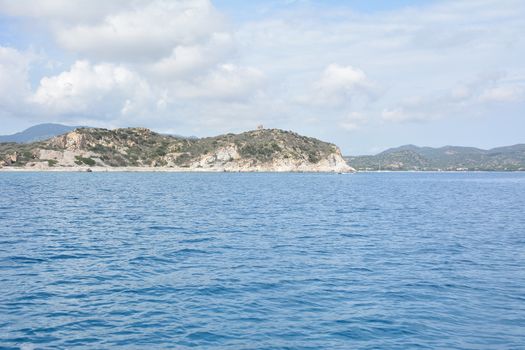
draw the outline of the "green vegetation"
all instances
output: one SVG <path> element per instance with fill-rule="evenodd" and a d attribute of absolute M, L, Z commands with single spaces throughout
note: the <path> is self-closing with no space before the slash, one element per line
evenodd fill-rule
<path fill-rule="evenodd" d="M 12 165 L 19 166 L 23 166 L 30 162 L 35 161 L 38 159 L 36 150 L 44 144 L 43 142 L 38 142 L 27 144 L 20 144 L 12 142 L 7 143 L 0 143 L 0 166 L 3 162 L 7 162 Z M 16 158 L 16 161 L 12 162 L 11 158 Z"/>
<path fill-rule="evenodd" d="M 462 147 L 448 146 L 440 148 L 420 147 L 409 145 L 399 147 L 387 150 L 374 156 L 363 156 L 345 157 L 349 165 L 359 170 L 393 170 L 454 171 L 525 171 L 525 145 L 517 145 L 486 150 L 469 147 Z"/>
<path fill-rule="evenodd" d="M 209 159 L 213 162 L 221 155 L 219 162 L 233 161 L 233 155 L 228 160 L 228 153 L 240 157 L 244 164 L 268 164 L 279 158 L 291 161 L 317 163 L 336 151 L 336 147 L 332 144 L 278 129 L 267 129 L 250 131 L 239 134 L 227 134 L 214 137 L 200 138 L 185 138 L 158 134 L 143 128 L 128 128 L 111 130 L 96 128 L 78 128 L 74 133 L 55 137 L 45 141 L 24 144 L 12 143 L 0 143 L 0 165 L 23 167 L 30 163 L 47 162 L 50 167 L 61 165 L 62 160 L 48 159 L 39 159 L 39 155 L 46 150 L 77 152 L 84 154 L 89 151 L 93 156 L 87 157 L 77 155 L 74 159 L 74 164 L 92 166 L 97 164 L 98 158 L 105 166 L 148 166 L 189 167 L 204 159 Z M 349 165 L 359 170 L 469 170 L 504 171 L 525 170 L 525 145 L 518 145 L 485 150 L 474 148 L 449 146 L 440 148 L 418 147 L 410 145 L 388 150 L 373 156 L 361 156 L 345 157 Z"/>
<path fill-rule="evenodd" d="M 61 165 L 58 161 L 37 158 L 41 150 L 80 152 L 91 152 L 93 157 L 75 156 L 74 163 L 80 165 L 95 166 L 97 157 L 106 166 L 171 166 L 188 167 L 206 157 L 213 160 L 221 155 L 221 162 L 233 161 L 234 157 L 226 155 L 232 152 L 248 164 L 265 164 L 277 159 L 286 159 L 301 162 L 316 163 L 336 150 L 334 145 L 288 131 L 273 129 L 256 130 L 238 134 L 227 134 L 214 137 L 200 138 L 185 138 L 158 134 L 143 128 L 130 128 L 110 130 L 97 128 L 78 128 L 71 134 L 63 135 L 41 142 L 28 144 L 0 143 L 0 161 L 8 158 L 16 152 L 18 158 L 16 165 L 24 165 L 30 161 L 48 161 L 49 166 Z M 15 165 L 12 161 L 8 165 Z"/>
<path fill-rule="evenodd" d="M 82 165 L 84 164 L 90 166 L 94 166 L 96 163 L 96 161 L 91 158 L 85 158 L 80 156 L 76 156 L 75 159 L 76 159 L 75 162 L 77 165 Z"/>

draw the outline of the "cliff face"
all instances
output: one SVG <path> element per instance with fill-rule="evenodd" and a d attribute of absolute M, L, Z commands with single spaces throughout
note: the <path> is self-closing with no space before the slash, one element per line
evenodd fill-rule
<path fill-rule="evenodd" d="M 113 167 L 163 168 L 175 170 L 198 171 L 287 171 L 348 172 L 354 170 L 346 164 L 339 150 L 335 145 L 279 129 L 266 129 L 199 139 L 189 139 L 158 134 L 144 128 L 131 128 L 110 130 L 81 128 L 45 141 L 26 145 L 0 144 L 0 160 L 3 160 L 3 166 L 15 166 L 28 168 Z M 13 156 L 17 157 L 16 161 L 12 160 Z"/>

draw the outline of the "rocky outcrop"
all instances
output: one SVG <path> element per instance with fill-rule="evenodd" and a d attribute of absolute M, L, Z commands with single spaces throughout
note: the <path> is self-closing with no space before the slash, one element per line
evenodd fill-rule
<path fill-rule="evenodd" d="M 9 156 L 9 159 L 11 163 L 16 163 L 18 160 L 19 155 L 18 152 L 15 152 Z"/>
<path fill-rule="evenodd" d="M 14 164 L 18 162 L 20 156 L 19 152 L 16 151 L 12 153 L 4 155 L 0 161 L 0 165 L 5 166 L 9 166 Z"/>
<path fill-rule="evenodd" d="M 74 151 L 85 149 L 88 145 L 86 134 L 78 132 L 76 129 L 75 131 L 62 135 L 53 138 L 49 141 L 50 146 L 65 150 Z"/>
<path fill-rule="evenodd" d="M 208 154 L 203 155 L 200 159 L 190 165 L 191 168 L 222 167 L 220 166 L 227 168 L 228 164 L 232 164 L 238 161 L 241 157 L 238 152 L 237 145 L 230 145 L 225 147 L 221 147 Z"/>

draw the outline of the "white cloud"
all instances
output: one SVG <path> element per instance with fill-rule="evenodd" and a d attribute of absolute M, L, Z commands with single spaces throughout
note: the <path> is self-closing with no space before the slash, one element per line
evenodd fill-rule
<path fill-rule="evenodd" d="M 217 104 L 229 105 L 236 101 L 245 103 L 264 82 L 264 74 L 256 69 L 228 64 L 219 65 L 213 70 L 189 79 L 172 81 L 168 84 L 155 84 L 126 66 L 106 63 L 92 64 L 88 61 L 77 61 L 68 70 L 54 76 L 44 77 L 33 95 L 28 99 L 35 109 L 41 110 L 51 117 L 56 119 L 65 116 L 79 120 L 88 120 L 92 123 L 105 125 L 112 121 L 117 124 L 155 122 L 167 118 L 177 108 L 191 109 L 192 102 L 212 104 L 219 108 Z M 213 114 L 193 115 L 195 122 L 208 123 L 215 118 Z"/>
<path fill-rule="evenodd" d="M 346 99 L 351 99 L 353 94 L 360 93 L 367 93 L 371 90 L 372 86 L 366 75 L 362 70 L 349 66 L 341 66 L 337 64 L 330 64 L 324 71 L 319 81 L 315 84 L 315 88 L 320 95 L 328 101 L 340 102 Z"/>
<path fill-rule="evenodd" d="M 223 64 L 207 74 L 195 78 L 190 81 L 179 81 L 173 89 L 175 96 L 186 99 L 189 98 L 209 98 L 231 100 L 244 100 L 252 95 L 264 82 L 264 75 L 260 70 L 249 67 L 242 67 L 232 64 Z"/>
<path fill-rule="evenodd" d="M 43 77 L 33 93 L 28 83 L 24 97 L 15 98 L 17 104 L 24 104 L 49 118 L 57 119 L 61 116 L 76 117 L 105 124 L 109 121 L 125 124 L 124 116 L 128 116 L 128 120 L 149 121 L 175 115 L 174 108 L 197 109 L 198 100 L 207 99 L 206 103 L 222 103 L 224 114 L 229 103 L 241 101 L 246 102 L 260 91 L 265 79 L 264 73 L 258 68 L 235 63 L 236 44 L 224 18 L 213 6 L 209 0 L 136 0 L 101 3 L 89 1 L 44 0 L 37 3 L 22 0 L 18 2 L 0 0 L 0 11 L 8 15 L 32 18 L 47 26 L 59 45 L 81 58 L 71 64 L 69 69 L 60 72 L 57 65 L 53 70 L 56 74 Z M 213 116 L 207 115 L 192 116 L 204 122 Z M 22 76 L 22 83 L 27 80 L 27 74 Z M 139 117 L 150 115 L 148 119 Z"/>
<path fill-rule="evenodd" d="M 188 46 L 197 45 L 212 39 L 214 35 L 227 32 L 226 21 L 208 0 L 114 0 L 110 1 L 66 0 L 43 0 L 39 1 L 21 0 L 16 1 L 0 0 L 0 12 L 8 15 L 36 19 L 49 28 L 56 40 L 64 49 L 80 54 L 83 58 L 92 60 L 144 62 L 161 59 L 167 56 L 178 46 Z"/>
<path fill-rule="evenodd" d="M 298 98 L 298 101 L 303 103 L 321 106 L 333 107 L 337 107 L 350 104 L 352 100 L 358 97 L 367 97 L 372 95 L 373 91 L 373 84 L 362 70 L 350 66 L 345 66 L 331 63 L 322 72 L 319 78 L 314 82 L 306 95 Z"/>
<path fill-rule="evenodd" d="M 143 0 L 117 1 L 100 4 L 90 1 L 43 0 L 37 3 L 22 0 L 18 2 L 0 0 L 0 11 L 7 15 L 33 18 L 48 26 L 61 47 L 81 57 L 66 70 L 41 79 L 34 93 L 28 83 L 24 88 L 25 96 L 13 98 L 19 104 L 23 104 L 51 118 L 62 115 L 87 117 L 104 122 L 111 120 L 124 122 L 123 116 L 136 119 L 149 114 L 153 119 L 172 114 L 174 109 L 200 99 L 215 100 L 227 104 L 233 101 L 245 101 L 258 92 L 264 81 L 264 73 L 259 69 L 235 63 L 232 59 L 235 52 L 235 42 L 222 15 L 215 9 L 209 0 Z M 19 74 L 21 84 L 27 81 L 27 73 Z M 210 116 L 196 116 L 203 121 Z M 15 81 L 11 76 L 5 80 Z"/>
<path fill-rule="evenodd" d="M 91 1 L 92 0 L 41 0 L 37 1 L 29 0 L 0 0 L 0 11 L 11 16 L 19 16 L 47 20 L 63 22 L 88 21 L 97 20 L 101 19 L 109 13 L 138 2 L 139 1 L 133 0 Z"/>
<path fill-rule="evenodd" d="M 344 130 L 370 131 L 372 127 L 389 128 L 394 123 L 429 120 L 442 122 L 481 114 L 496 115 L 510 103 L 524 101 L 524 79 L 508 78 L 514 74 L 523 76 L 525 2 L 519 0 L 439 1 L 381 11 L 360 12 L 345 4 L 334 6 L 321 2 L 303 1 L 244 4 L 251 12 L 233 13 L 231 22 L 208 0 L 114 0 L 110 1 L 66 0 L 0 0 L 0 14 L 17 17 L 12 22 L 12 44 L 22 48 L 29 41 L 37 52 L 52 52 L 45 60 L 29 62 L 26 54 L 0 57 L 0 111 L 5 114 L 9 100 L 10 111 L 25 119 L 29 108 L 50 118 L 54 114 L 92 116 L 94 121 L 124 125 L 136 120 L 162 129 L 179 125 L 203 126 L 200 132 L 209 134 L 254 123 L 294 128 L 299 125 L 315 136 L 322 127 L 326 135 Z M 506 71 L 508 76 L 483 76 L 488 72 L 497 72 Z M 43 62 L 58 62 L 52 68 L 45 68 Z M 32 91 L 30 84 L 42 80 Z"/>
<path fill-rule="evenodd" d="M 344 118 L 339 122 L 339 126 L 348 131 L 352 131 L 360 129 L 362 125 L 366 123 L 368 119 L 364 113 L 354 111 L 350 113 Z"/>
<path fill-rule="evenodd" d="M 391 122 L 401 123 L 408 122 L 420 122 L 432 120 L 436 116 L 433 114 L 426 114 L 426 112 L 417 106 L 411 106 L 404 105 L 391 108 L 384 108 L 381 114 L 383 120 Z"/>
<path fill-rule="evenodd" d="M 401 123 L 408 122 L 422 122 L 447 118 L 453 116 L 464 115 L 477 116 L 487 103 L 502 103 L 506 104 L 525 100 L 525 85 L 522 80 L 510 81 L 504 72 L 491 72 L 477 77 L 466 83 L 457 84 L 451 88 L 435 91 L 427 91 L 425 95 L 418 95 L 407 97 L 400 102 L 383 109 L 381 115 L 384 121 Z"/>
<path fill-rule="evenodd" d="M 318 112 L 328 122 L 353 110 L 365 110 L 369 118 L 400 122 L 433 120 L 475 115 L 483 112 L 485 100 L 479 98 L 483 92 L 474 84 L 461 85 L 461 81 L 471 81 L 476 76 L 503 69 L 509 72 L 522 69 L 521 57 L 525 54 L 523 37 L 525 2 L 513 0 L 486 0 L 466 2 L 445 1 L 428 5 L 364 14 L 342 6 L 332 11 L 318 3 L 272 14 L 261 20 L 249 21 L 237 31 L 237 36 L 241 44 L 240 51 L 266 71 L 270 79 L 279 76 L 274 82 L 293 89 L 291 96 L 299 96 L 299 102 L 324 110 Z M 499 99 L 519 98 L 519 92 L 506 90 L 499 93 Z M 314 72 L 324 71 L 312 89 L 311 83 Z M 490 78 L 483 78 L 483 87 L 490 87 Z M 355 123 L 342 123 L 347 126 L 353 127 Z"/>
<path fill-rule="evenodd" d="M 133 61 L 147 61 L 153 59 L 159 59 L 170 54 L 174 48 L 180 45 L 192 45 L 206 39 L 214 33 L 224 31 L 223 19 L 208 0 L 194 0 L 162 1 L 158 0 L 108 15 L 101 21 L 94 24 L 84 24 L 69 26 L 65 25 L 57 28 L 56 33 L 57 40 L 65 49 L 80 53 L 86 57 L 108 60 Z"/>
<path fill-rule="evenodd" d="M 29 53 L 23 53 L 13 48 L 0 46 L 0 111 L 7 111 L 12 114 L 18 109 L 23 109 L 20 104 L 29 94 L 31 88 L 29 82 L 29 66 L 34 56 Z"/>
<path fill-rule="evenodd" d="M 490 88 L 483 92 L 480 97 L 480 100 L 484 102 L 514 102 L 523 100 L 525 97 L 525 86 L 521 85 L 504 85 Z"/>
<path fill-rule="evenodd" d="M 149 106 L 145 106 L 153 99 L 151 90 L 147 82 L 142 79 L 136 74 L 125 67 L 111 64 L 101 64 L 93 65 L 86 61 L 76 61 L 69 70 L 52 77 L 44 77 L 31 99 L 32 103 L 44 108 L 50 113 L 61 114 L 78 114 L 95 116 L 102 119 L 115 118 L 123 114 L 136 113 Z"/>
<path fill-rule="evenodd" d="M 146 71 L 153 74 L 157 77 L 162 79 L 170 79 L 187 76 L 206 69 L 215 64 L 228 57 L 234 46 L 233 39 L 229 33 L 213 33 L 210 37 L 209 41 L 203 44 L 186 46 L 180 45 L 173 49 L 171 55 L 151 64 L 147 65 Z"/>

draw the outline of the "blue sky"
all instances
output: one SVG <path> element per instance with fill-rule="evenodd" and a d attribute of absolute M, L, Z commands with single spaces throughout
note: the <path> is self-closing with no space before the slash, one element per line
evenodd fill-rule
<path fill-rule="evenodd" d="M 37 123 L 48 122 L 105 127 L 145 126 L 157 131 L 202 136 L 253 129 L 258 125 L 292 130 L 339 144 L 345 154 L 365 154 L 408 143 L 431 146 L 466 145 L 486 148 L 524 142 L 525 118 L 525 2 L 517 0 L 421 1 L 343 1 L 283 0 L 279 1 L 201 0 L 114 0 L 106 2 L 58 0 L 26 1 L 0 0 L 0 134 L 12 133 Z"/>
<path fill-rule="evenodd" d="M 234 16 L 237 20 L 242 20 L 256 16 L 265 11 L 272 10 L 280 10 L 284 8 L 293 9 L 302 6 L 322 8 L 335 8 L 352 9 L 353 11 L 365 13 L 373 13 L 389 11 L 414 6 L 427 6 L 435 2 L 431 0 L 392 0 L 388 1 L 352 0 L 320 0 L 316 1 L 312 0 L 254 0 L 250 1 L 236 0 L 217 0 L 213 2 L 216 7 Z"/>

